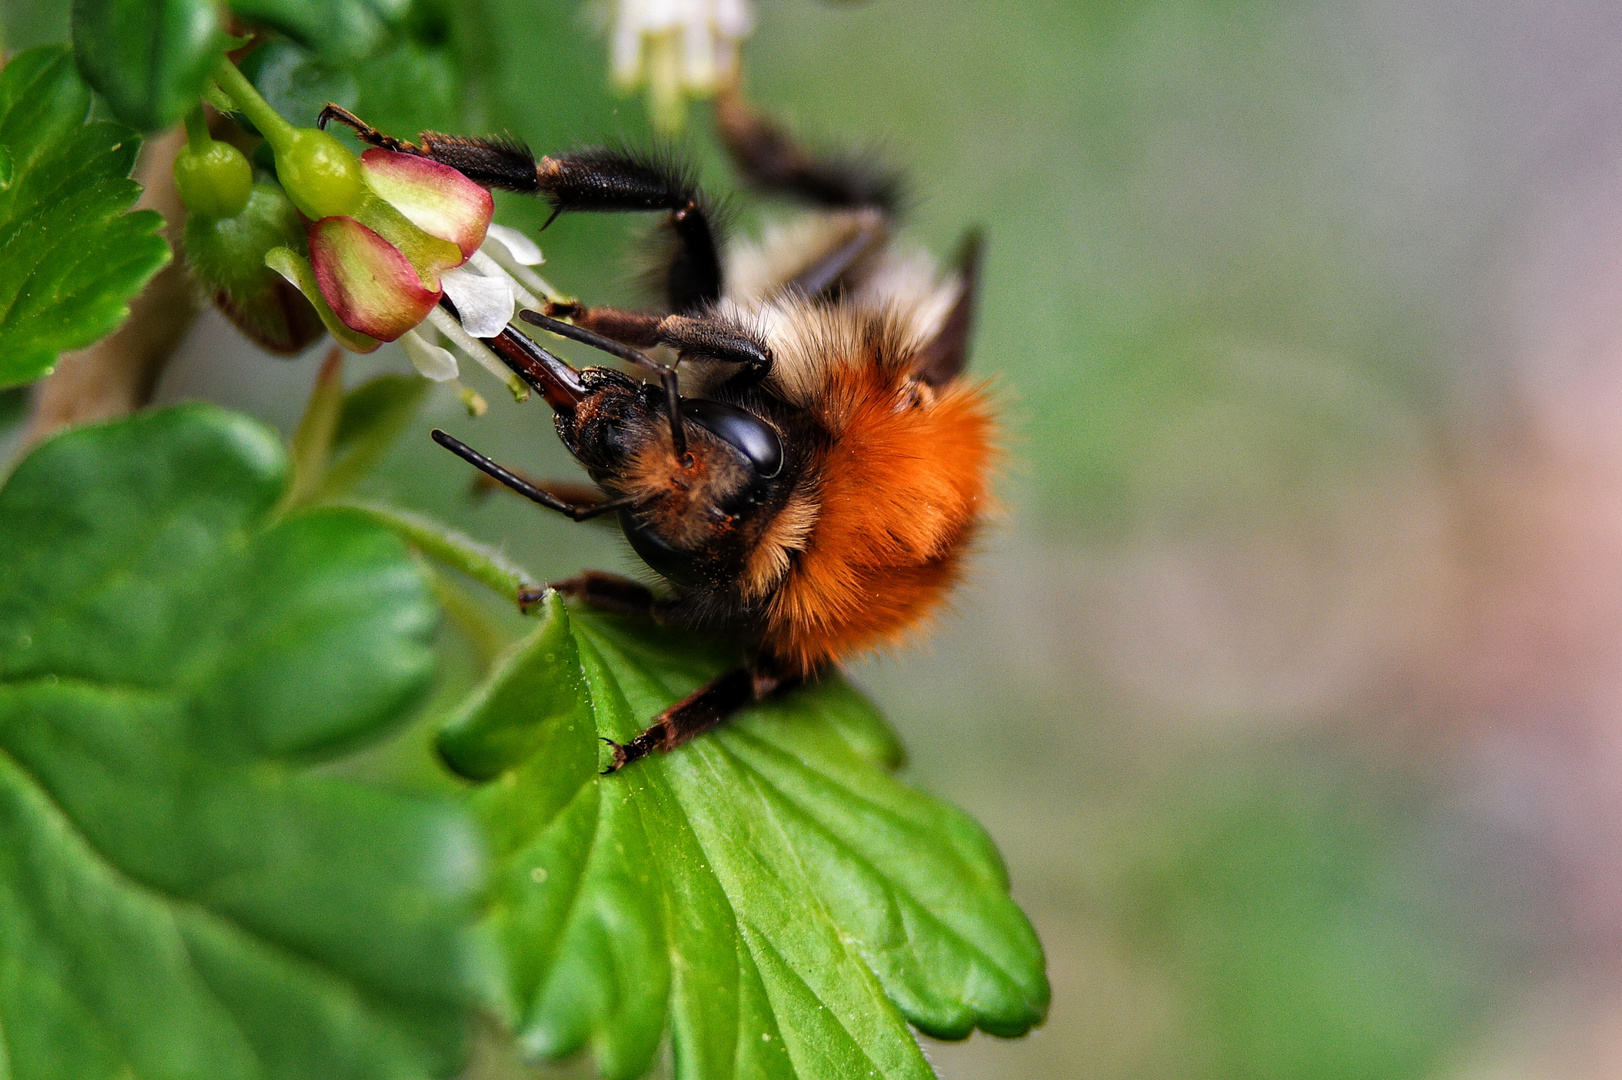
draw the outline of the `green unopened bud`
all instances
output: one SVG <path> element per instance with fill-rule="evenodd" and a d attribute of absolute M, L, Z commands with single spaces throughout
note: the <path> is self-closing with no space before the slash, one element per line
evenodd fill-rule
<path fill-rule="evenodd" d="M 251 165 L 241 151 L 227 143 L 211 141 L 200 150 L 188 145 L 177 154 L 174 164 L 174 177 L 178 191 L 190 214 L 212 219 L 230 217 L 242 211 L 248 201 L 253 182 Z"/>
<path fill-rule="evenodd" d="M 301 293 L 264 264 L 266 254 L 275 247 L 303 247 L 304 226 L 294 205 L 275 184 L 254 184 L 241 212 L 228 218 L 208 218 L 195 214 L 188 217 L 185 236 L 186 256 L 195 277 L 208 290 L 220 310 L 249 337 L 272 352 L 290 355 L 301 351 L 326 332 L 318 314 Z"/>

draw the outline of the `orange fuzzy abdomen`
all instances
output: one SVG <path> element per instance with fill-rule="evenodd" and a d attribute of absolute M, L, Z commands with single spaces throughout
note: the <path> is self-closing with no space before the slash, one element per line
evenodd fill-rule
<path fill-rule="evenodd" d="M 764 645 L 805 672 L 878 646 L 892 645 L 934 614 L 955 584 L 974 529 L 989 506 L 988 476 L 995 459 L 995 427 L 988 404 L 980 389 L 960 383 L 944 388 L 929 403 L 897 409 L 897 386 L 871 367 L 836 374 L 819 404 L 820 417 L 834 438 L 818 471 L 818 517 L 807 543 L 769 606 Z"/>

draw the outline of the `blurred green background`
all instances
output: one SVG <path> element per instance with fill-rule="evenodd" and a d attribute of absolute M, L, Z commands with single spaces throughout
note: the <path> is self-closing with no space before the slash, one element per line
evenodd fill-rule
<path fill-rule="evenodd" d="M 990 827 L 1049 952 L 1055 999 L 1049 1024 L 1026 1040 L 927 1046 L 944 1078 L 1596 1078 L 1622 1075 L 1622 454 L 1622 7 L 1590 2 L 1076 2 L 763 0 L 745 58 L 751 96 L 823 144 L 877 144 L 913 178 L 907 239 L 944 253 L 971 222 L 985 225 L 990 254 L 973 365 L 1007 404 L 1006 518 L 988 537 L 955 613 L 923 647 L 861 665 L 853 675 L 892 716 L 911 752 L 910 779 L 962 804 Z M 509 130 L 543 150 L 648 133 L 642 101 L 610 91 L 603 39 L 575 0 L 468 0 L 422 6 L 408 46 L 432 54 L 406 85 L 385 59 L 359 79 L 359 112 L 387 129 Z M 449 519 L 548 576 L 631 566 L 616 538 L 503 498 L 471 500 L 466 467 L 427 442 L 430 421 L 526 472 L 574 477 L 540 404 L 516 405 L 472 372 L 491 412 L 475 422 L 442 392 L 368 492 Z M 212 312 L 198 323 L 161 386 L 161 401 L 203 396 L 293 426 L 323 347 L 289 364 L 254 352 Z M 594 302 L 636 303 L 628 272 L 644 221 L 564 218 L 542 237 L 552 282 Z M 8 48 L 61 37 L 62 6 L 6 2 Z M 697 107 L 686 140 L 715 190 L 733 186 Z M 738 232 L 791 210 L 737 198 Z M 351 364 L 351 376 L 407 367 L 392 348 Z M 497 219 L 533 230 L 542 209 L 508 199 Z M 429 767 L 409 738 L 390 762 L 409 776 Z"/>

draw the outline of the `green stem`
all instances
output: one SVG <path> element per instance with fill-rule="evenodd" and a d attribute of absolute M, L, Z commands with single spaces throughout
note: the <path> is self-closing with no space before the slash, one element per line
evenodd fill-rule
<path fill-rule="evenodd" d="M 208 128 L 202 105 L 200 104 L 187 114 L 184 121 L 187 138 L 188 147 L 193 154 L 201 154 L 207 151 L 213 141 Z"/>
<path fill-rule="evenodd" d="M 283 503 L 283 510 L 293 509 L 313 501 L 319 492 L 326 477 L 332 444 L 342 410 L 344 393 L 342 379 L 343 350 L 334 345 L 318 374 L 305 411 L 290 443 L 293 477 Z"/>
<path fill-rule="evenodd" d="M 437 522 L 418 515 L 368 502 L 344 502 L 336 504 L 365 515 L 388 529 L 431 559 L 460 572 L 490 588 L 498 594 L 516 603 L 520 588 L 533 587 L 534 577 L 499 552 Z"/>
<path fill-rule="evenodd" d="M 431 569 L 432 586 L 440 607 L 450 622 L 459 629 L 476 655 L 478 665 L 481 670 L 487 670 L 511 642 L 508 633 L 465 588 L 440 569 Z"/>
<path fill-rule="evenodd" d="M 215 71 L 215 79 L 220 89 L 254 125 L 274 148 L 280 150 L 292 141 L 296 129 L 270 106 L 228 57 L 222 57 Z"/>

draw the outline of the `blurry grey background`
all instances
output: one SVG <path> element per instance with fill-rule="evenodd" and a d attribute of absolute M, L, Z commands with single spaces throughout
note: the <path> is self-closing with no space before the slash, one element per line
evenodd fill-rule
<path fill-rule="evenodd" d="M 973 365 L 1007 405 L 1006 518 L 988 537 L 955 613 L 924 646 L 862 665 L 852 675 L 892 717 L 911 752 L 909 779 L 966 807 L 989 827 L 1047 947 L 1055 992 L 1050 1022 L 1026 1040 L 927 1046 L 944 1078 L 1604 1078 L 1622 1075 L 1622 13 L 1615 3 L 1003 2 L 999 0 L 764 0 L 744 57 L 751 96 L 823 144 L 877 144 L 913 177 L 908 239 L 945 253 L 971 222 L 987 229 L 989 260 Z M 573 0 L 426 3 L 417 40 L 443 60 L 442 78 L 386 95 L 361 86 L 360 112 L 387 129 L 510 130 L 541 151 L 647 132 L 644 104 L 608 89 L 604 42 Z M 505 498 L 472 501 L 467 468 L 426 440 L 431 423 L 528 472 L 575 477 L 540 403 L 517 405 L 471 371 L 492 408 L 476 422 L 440 391 L 368 491 L 445 518 L 549 576 L 630 566 L 616 539 Z M 212 313 L 197 325 L 163 383 L 162 401 L 206 396 L 292 428 L 324 347 L 291 363 L 258 354 Z M 636 303 L 627 270 L 643 221 L 563 218 L 541 238 L 552 282 L 593 302 Z M 61 5 L 6 3 L 8 48 L 52 37 Z M 717 191 L 732 185 L 698 108 L 686 139 Z M 737 198 L 738 231 L 791 210 Z M 542 208 L 507 199 L 497 220 L 534 231 Z M 408 370 L 392 346 L 349 371 Z M 427 770 L 420 740 L 406 742 L 399 768 Z"/>

